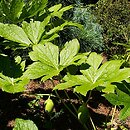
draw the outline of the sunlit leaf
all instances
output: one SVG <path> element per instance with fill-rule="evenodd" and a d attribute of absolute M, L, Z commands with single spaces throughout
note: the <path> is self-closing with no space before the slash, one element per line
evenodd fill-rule
<path fill-rule="evenodd" d="M 21 27 L 18 26 L 13 24 L 6 24 L 0 23 L 0 36 L 5 38 L 6 39 L 16 42 L 21 43 L 22 46 L 28 46 L 32 43 L 31 42 L 28 38 L 26 34 Z"/>

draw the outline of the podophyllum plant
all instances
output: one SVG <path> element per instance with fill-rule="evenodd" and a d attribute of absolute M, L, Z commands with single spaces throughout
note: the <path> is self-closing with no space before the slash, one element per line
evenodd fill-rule
<path fill-rule="evenodd" d="M 0 36 L 8 40 L 1 41 L 1 44 L 7 46 L 5 45 L 12 47 L 10 44 L 12 45 L 13 44 L 13 49 L 22 49 L 29 48 L 36 44 L 44 44 L 55 39 L 57 36 L 58 38 L 58 32 L 62 30 L 65 26 L 72 25 L 81 27 L 81 25 L 74 23 L 66 21 L 62 19 L 62 23 L 57 26 L 53 27 L 51 21 L 53 17 L 57 17 L 61 19 L 64 12 L 72 8 L 72 6 L 62 7 L 62 4 L 54 5 L 56 6 L 51 7 L 48 9 L 44 10 L 45 8 L 47 4 L 47 0 L 35 1 L 29 1 L 25 3 L 24 2 L 23 0 L 21 1 L 12 0 L 8 2 L 4 0 L 2 0 L 1 3 L 3 11 L 3 15 L 9 20 L 13 23 L 17 23 L 22 21 L 23 21 L 22 23 L 22 24 L 19 23 L 19 26 L 15 24 L 8 24 L 0 23 Z M 20 77 L 15 77 L 15 73 L 14 75 L 9 75 L 10 71 L 9 71 L 7 75 L 6 76 L 3 72 L 8 68 L 10 68 L 10 66 L 3 69 L 3 68 L 0 70 L 1 74 L 1 81 L 4 83 L 1 83 L 1 87 L 4 91 L 11 92 L 16 92 L 23 91 L 23 87 L 22 86 L 19 90 L 17 86 L 15 90 L 10 90 L 9 87 L 6 89 L 5 85 L 6 86 L 16 85 L 16 86 L 20 83 L 21 86 L 27 84 L 27 81 Z M 29 19 L 31 17 L 37 14 L 37 13 L 42 10 L 43 10 L 45 11 L 38 15 L 45 15 L 43 21 L 38 21 L 30 20 L 30 22 L 24 21 L 23 20 L 27 18 Z M 16 66 L 12 65 L 10 70 L 11 70 Z M 6 62 L 4 57 L 2 62 Z M 23 70 L 21 73 L 25 72 Z M 27 77 L 24 79 L 28 79 Z M 22 75 L 23 74 L 19 75 L 22 76 Z M 8 42 L 6 41 L 9 40 Z M 8 85 L 7 84 L 8 81 Z"/>
<path fill-rule="evenodd" d="M 87 55 L 90 53 L 86 53 L 78 54 L 79 46 L 79 42 L 75 39 L 71 41 L 66 43 L 64 48 L 60 51 L 59 50 L 57 46 L 52 44 L 53 43 L 47 43 L 44 45 L 39 44 L 34 46 L 33 51 L 29 53 L 30 58 L 35 62 L 28 66 L 27 71 L 25 71 L 24 76 L 28 75 L 29 78 L 34 79 L 39 78 L 43 78 L 40 80 L 44 81 L 50 78 L 53 78 L 53 76 L 60 76 L 60 72 L 65 68 L 67 68 L 71 65 L 73 65 L 80 66 L 80 70 L 81 74 L 80 75 L 76 75 L 76 74 L 71 75 L 69 71 L 67 71 L 67 75 L 65 75 L 63 79 L 64 83 L 63 82 L 55 86 L 53 90 L 64 90 L 70 88 L 75 91 L 74 92 L 74 93 L 78 93 L 84 96 L 89 92 L 87 91 L 91 91 L 94 89 L 105 92 L 106 94 L 113 93 L 113 95 L 116 88 L 117 88 L 117 84 L 113 84 L 116 82 L 120 82 L 124 80 L 127 80 L 130 76 L 130 68 L 121 68 L 121 66 L 123 62 L 122 60 L 117 60 L 107 61 L 106 63 L 102 64 L 102 60 L 103 60 L 102 56 L 97 54 L 98 53 L 92 52 L 87 59 Z M 88 119 L 88 110 L 86 106 L 86 105 L 88 101 L 83 103 L 77 112 L 77 116 L 83 125 L 85 125 L 85 123 Z M 120 119 L 122 119 L 126 118 L 126 116 L 122 116 L 124 117 Z M 62 100 L 59 96 L 60 95 L 56 95 L 58 96 L 60 100 Z M 71 110 L 70 111 L 74 114 Z"/>
<path fill-rule="evenodd" d="M 48 0 L 36 0 L 38 1 L 32 0 L 8 0 L 10 1 L 6 0 L 1 0 L 0 4 L 1 10 L 0 18 L 0 22 L 15 23 L 15 24 L 23 21 L 24 19 L 33 17 L 34 16 L 38 14 L 45 9 L 46 5 L 47 7 Z"/>
<path fill-rule="evenodd" d="M 111 102 L 116 105 L 123 105 L 125 106 L 121 114 L 121 119 L 125 118 L 129 115 L 129 111 L 128 112 L 124 111 L 127 109 L 129 110 L 129 105 L 129 101 L 123 102 L 122 95 L 129 99 L 128 95 L 122 92 L 117 93 L 117 94 L 121 93 L 120 97 L 115 95 L 114 92 L 116 90 L 117 86 L 114 82 L 120 82 L 124 80 L 127 80 L 130 76 L 130 68 L 121 68 L 123 61 L 119 60 L 117 60 L 107 61 L 106 63 L 102 64 L 102 60 L 103 60 L 102 56 L 98 55 L 97 53 L 93 52 L 89 55 L 89 53 L 86 53 L 78 54 L 79 46 L 79 42 L 75 39 L 71 41 L 66 43 L 63 49 L 60 52 L 59 47 L 49 42 L 50 43 L 43 44 L 45 45 L 40 44 L 33 46 L 33 51 L 28 54 L 33 62 L 32 64 L 28 66 L 27 70 L 23 74 L 22 78 L 28 77 L 30 79 L 42 78 L 42 81 L 53 78 L 53 76 L 60 76 L 60 73 L 62 70 L 72 65 L 80 66 L 80 70 L 81 74 L 73 75 L 71 75 L 67 70 L 67 75 L 62 79 L 63 78 L 59 77 L 65 82 L 53 87 L 56 93 L 56 96 L 61 100 L 62 100 L 58 94 L 57 95 L 57 90 L 64 90 L 70 88 L 74 89 L 74 93 L 78 93 L 84 96 L 86 96 L 87 92 L 96 89 L 100 91 L 102 91 L 106 93 L 105 97 Z M 75 115 L 84 126 L 85 129 L 87 129 L 86 125 L 85 125 L 87 120 L 89 120 L 89 114 L 88 110 L 86 106 L 87 102 L 82 101 L 83 103 L 75 113 L 67 107 L 70 112 Z M 48 109 L 47 107 L 48 110 L 52 109 L 52 105 L 49 104 Z M 111 94 L 115 98 L 111 99 Z M 118 98 L 119 102 L 113 102 L 117 100 Z M 9 88 L 6 86 L 4 86 L 4 88 Z M 76 109 L 74 105 L 72 106 Z M 54 105 L 51 99 L 52 104 Z"/>
<path fill-rule="evenodd" d="M 127 80 L 130 76 L 130 68 L 121 68 L 123 61 L 119 60 L 117 60 L 107 61 L 106 63 L 102 64 L 102 62 L 103 58 L 99 55 L 94 52 L 90 54 L 86 61 L 86 64 L 82 65 L 80 70 L 81 74 L 79 75 L 72 75 L 68 73 L 63 79 L 66 82 L 58 84 L 54 89 L 55 90 L 64 90 L 70 88 L 72 89 L 73 88 L 74 93 L 78 93 L 84 96 L 86 96 L 89 90 L 90 92 L 94 89 L 105 92 L 106 94 L 106 96 L 105 96 L 112 104 L 119 105 L 123 105 L 125 106 L 123 110 L 121 112 L 120 119 L 124 119 L 130 115 L 129 109 L 130 109 L 129 105 L 129 100 L 127 100 L 124 103 L 123 101 L 128 98 L 129 99 L 129 94 L 125 94 L 124 92 L 117 91 L 117 95 L 115 94 L 114 93 L 117 87 L 117 85 L 113 83 L 118 82 L 118 83 L 124 80 Z M 82 108 L 83 112 L 87 113 L 87 109 L 86 112 L 83 104 Z M 82 122 L 84 123 L 86 121 L 83 121 L 87 118 L 83 118 Z M 124 111 L 127 109 L 129 111 Z M 111 94 L 108 93 L 113 93 Z M 85 103 L 86 104 L 88 101 Z M 121 92 L 121 96 L 120 94 Z"/>
<path fill-rule="evenodd" d="M 105 97 L 113 104 L 118 105 L 125 105 L 121 112 L 120 118 L 123 119 L 130 115 L 129 110 L 130 110 L 129 103 L 129 87 L 127 93 L 123 91 L 117 89 L 117 83 L 126 80 L 130 77 L 130 68 L 122 68 L 123 61 L 119 60 L 115 60 L 109 61 L 103 64 L 102 63 L 103 57 L 94 52 L 89 55 L 89 53 L 78 53 L 80 46 L 78 40 L 75 39 L 66 43 L 64 47 L 61 50 L 55 45 L 50 42 L 58 36 L 58 31 L 63 30 L 64 26 L 72 25 L 82 27 L 78 24 L 62 20 L 64 22 L 57 26 L 53 27 L 51 23 L 51 18 L 54 17 L 62 18 L 63 12 L 73 7 L 69 6 L 62 8 L 61 4 L 56 5 L 48 9 L 46 13 L 41 9 L 45 9 L 47 1 L 41 0 L 40 2 L 33 0 L 31 4 L 27 2 L 27 6 L 23 1 L 12 0 L 10 4 L 9 4 L 4 0 L 0 3 L 4 6 L 3 13 L 6 18 L 11 20 L 11 23 L 15 23 L 23 21 L 21 25 L 19 26 L 15 24 L 8 24 L 0 23 L 0 36 L 8 40 L 18 43 L 20 47 L 26 47 L 24 48 L 32 47 L 33 50 L 28 54 L 33 63 L 27 67 L 25 72 L 25 62 L 19 57 L 16 58 L 12 64 L 7 56 L 1 54 L 0 79 L 0 88 L 4 91 L 12 93 L 20 92 L 24 91 L 24 87 L 29 81 L 29 79 L 34 79 L 41 78 L 42 81 L 53 78 L 54 76 L 58 76 L 63 82 L 54 87 L 53 91 L 55 91 L 58 98 L 62 100 L 58 94 L 56 90 L 63 90 L 71 88 L 75 94 L 86 96 L 86 94 L 94 89 L 105 92 L 106 93 Z M 89 114 L 88 110 L 86 106 L 87 102 L 82 101 L 83 103 L 77 111 L 75 107 L 72 103 L 75 113 L 67 107 L 70 112 L 83 124 L 86 129 L 86 121 L 89 120 Z M 21 119 L 17 119 L 15 124 L 14 130 L 20 129 L 20 130 L 29 128 L 37 130 L 37 127 L 30 121 L 25 121 Z M 46 14 L 43 21 L 36 21 L 32 19 L 30 22 L 24 21 L 23 20 L 31 17 L 38 13 L 39 11 L 43 11 L 39 13 L 40 16 Z M 45 105 L 46 110 L 51 111 L 53 103 L 49 96 L 49 98 Z M 73 66 L 80 67 L 80 75 L 73 71 L 73 76 L 72 74 L 73 68 L 70 72 L 69 66 Z M 9 71 L 4 71 L 2 63 L 6 63 L 10 66 L 5 67 Z M 66 68 L 66 74 L 63 79 L 60 71 L 62 71 Z M 125 100 L 121 97 L 124 97 L 128 100 Z M 16 66 L 18 66 L 18 72 Z M 14 72 L 14 68 L 16 69 Z M 17 73 L 13 73 L 16 71 Z M 114 93 L 116 90 L 116 94 Z"/>
<path fill-rule="evenodd" d="M 43 43 L 51 41 L 58 37 L 58 32 L 62 30 L 63 30 L 64 27 L 70 25 L 81 27 L 82 26 L 76 23 L 66 21 L 62 21 L 64 22 L 58 26 L 54 27 L 52 27 L 51 22 L 50 23 L 52 17 L 56 17 L 61 18 L 63 14 L 63 12 L 72 8 L 72 6 L 69 6 L 61 8 L 63 6 L 60 4 L 58 5 L 56 5 L 48 9 L 48 10 L 50 13 L 46 16 L 42 22 L 38 21 L 31 20 L 30 23 L 29 23 L 25 21 L 22 22 L 22 27 L 19 26 L 14 24 L 8 24 L 0 23 L 0 36 L 11 41 L 16 42 L 20 44 L 20 46 L 28 47 L 37 44 L 45 44 Z M 50 29 L 47 29 L 48 28 Z"/>
<path fill-rule="evenodd" d="M 75 39 L 69 42 L 66 42 L 66 43 L 63 49 L 60 52 L 58 46 L 55 45 L 49 42 L 50 43 L 43 44 L 45 45 L 40 44 L 33 46 L 33 51 L 29 53 L 29 55 L 32 61 L 34 61 L 35 62 L 28 66 L 28 67 L 24 74 L 24 76 L 28 76 L 30 79 L 34 79 L 42 77 L 42 81 L 44 81 L 48 79 L 53 77 L 54 76 L 59 75 L 59 74 L 63 69 L 68 67 L 69 66 L 73 64 L 77 64 L 78 65 L 82 63 L 86 60 L 86 56 L 89 54 L 87 53 L 78 54 L 79 48 L 80 47 L 79 44 L 78 40 Z"/>
<path fill-rule="evenodd" d="M 25 90 L 25 85 L 27 85 L 30 79 L 27 77 L 22 77 L 25 67 L 25 61 L 22 61 L 21 57 L 17 56 L 13 62 L 13 58 L 11 61 L 8 56 L 4 55 L 1 54 L 0 57 L 1 64 L 0 65 L 0 88 L 4 91 L 11 93 L 21 92 Z"/>

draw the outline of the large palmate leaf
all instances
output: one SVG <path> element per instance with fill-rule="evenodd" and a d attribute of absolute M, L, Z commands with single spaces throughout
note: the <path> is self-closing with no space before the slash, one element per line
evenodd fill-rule
<path fill-rule="evenodd" d="M 5 91 L 9 93 L 13 93 L 22 92 L 25 90 L 25 85 L 27 85 L 29 81 L 30 80 L 26 77 L 22 78 L 23 77 L 17 78 L 11 78 L 2 74 L 1 72 L 0 75 L 0 88 L 4 91 Z"/>
<path fill-rule="evenodd" d="M 13 129 L 14 130 L 38 130 L 37 126 L 35 125 L 33 121 L 29 120 L 19 119 L 21 118 L 16 118 L 15 121 L 15 125 Z"/>
<path fill-rule="evenodd" d="M 86 95 L 87 91 L 91 90 L 99 86 L 102 86 L 98 88 L 101 88 L 101 90 L 104 86 L 106 88 L 102 90 L 105 92 L 114 92 L 114 89 L 116 86 L 110 83 L 117 82 L 119 82 L 128 78 L 129 76 L 130 78 L 130 68 L 126 68 L 120 69 L 121 64 L 122 66 L 122 61 L 118 60 L 109 61 L 101 65 L 102 61 L 102 57 L 94 52 L 89 55 L 89 56 L 86 63 L 88 63 L 82 67 L 81 65 L 81 70 L 80 70 L 83 75 L 77 75 L 73 76 L 68 75 L 68 78 L 64 78 L 64 80 L 67 82 L 59 84 L 53 89 L 65 89 L 70 87 L 75 86 L 74 91 L 83 94 L 81 95 Z M 70 82 L 70 86 L 69 84 Z"/>
<path fill-rule="evenodd" d="M 42 80 L 45 80 L 50 78 L 54 76 L 59 74 L 59 72 L 63 70 L 66 67 L 72 64 L 76 64 L 75 63 L 76 60 L 80 60 L 81 58 L 86 57 L 86 55 L 82 55 L 82 57 L 77 55 L 79 48 L 79 42 L 75 39 L 71 41 L 66 43 L 64 48 L 63 48 L 61 52 L 59 52 L 59 47 L 51 43 L 47 43 L 43 45 L 41 44 L 33 46 L 33 51 L 29 53 L 29 55 L 32 61 L 34 61 L 34 63 L 30 65 L 29 64 L 27 71 L 23 74 L 25 75 L 32 79 L 43 77 Z M 77 58 L 75 57 L 78 56 Z"/>
<path fill-rule="evenodd" d="M 31 23 L 28 23 L 24 21 L 22 24 L 22 27 L 25 32 L 30 40 L 31 40 L 33 44 L 37 44 L 39 41 L 41 37 L 43 32 L 44 32 L 44 30 L 42 22 L 38 21 L 33 21 L 35 22 L 31 21 L 29 22 Z"/>
<path fill-rule="evenodd" d="M 116 94 L 112 93 L 108 94 L 105 95 L 105 97 L 108 101 L 114 105 L 124 105 L 124 107 L 120 112 L 120 116 L 119 117 L 121 120 L 127 118 L 129 115 L 130 117 L 130 95 L 129 95 L 118 89 L 116 89 Z"/>
<path fill-rule="evenodd" d="M 55 45 L 51 43 L 47 43 L 44 45 L 37 45 L 33 46 L 33 50 L 35 51 L 30 52 L 29 57 L 30 55 L 30 58 L 34 61 L 38 61 L 42 62 L 42 63 L 55 68 L 56 69 L 58 69 L 58 59 L 59 51 L 58 46 Z"/>
<path fill-rule="evenodd" d="M 5 38 L 6 39 L 16 42 L 20 43 L 22 46 L 28 46 L 32 43 L 31 42 L 28 38 L 26 34 L 21 27 L 18 26 L 13 24 L 6 24 L 0 23 L 0 36 Z"/>
<path fill-rule="evenodd" d="M 71 63 L 73 60 L 74 56 L 78 53 L 79 49 L 79 44 L 76 40 L 72 40 L 74 41 L 68 42 L 66 43 L 64 48 L 60 53 L 60 65 L 64 66 L 68 66 L 70 63 L 71 65 Z"/>

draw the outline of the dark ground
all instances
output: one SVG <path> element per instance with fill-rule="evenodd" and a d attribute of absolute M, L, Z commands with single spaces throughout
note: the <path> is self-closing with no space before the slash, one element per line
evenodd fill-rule
<path fill-rule="evenodd" d="M 44 109 L 44 103 L 47 98 L 48 97 L 42 97 L 37 99 L 33 104 L 29 106 L 28 103 L 33 100 L 36 99 L 35 93 L 42 93 L 46 94 L 51 93 L 52 88 L 52 84 L 49 80 L 44 83 L 41 84 L 36 81 L 30 81 L 29 85 L 27 87 L 26 91 L 23 93 L 13 94 L 9 94 L 5 92 L 0 91 L 0 130 L 12 130 L 12 126 L 13 128 L 15 121 L 14 123 L 15 118 L 20 118 L 33 120 L 36 125 L 38 126 L 39 130 L 84 130 L 84 129 L 80 123 L 71 115 L 61 102 L 55 98 L 54 105 L 55 103 L 55 107 L 51 115 L 45 112 Z M 124 121 L 120 121 L 118 117 L 119 116 L 120 108 L 116 108 L 113 120 L 112 119 L 111 121 L 114 110 L 114 106 L 113 106 L 100 95 L 102 94 L 97 91 L 93 92 L 91 96 L 87 106 L 86 106 L 89 110 L 90 116 L 97 130 L 109 130 L 114 127 L 114 130 L 130 130 L 130 117 L 129 117 Z M 69 96 L 71 97 L 71 101 L 65 97 L 63 93 L 59 92 L 60 96 L 61 94 L 63 99 L 69 106 L 72 102 L 78 108 L 81 103 L 82 102 L 78 101 L 71 91 L 68 91 Z M 90 120 L 89 120 L 86 125 L 90 128 L 89 129 L 93 130 L 92 124 Z M 56 80 L 54 80 L 54 83 L 56 84 L 59 82 Z"/>

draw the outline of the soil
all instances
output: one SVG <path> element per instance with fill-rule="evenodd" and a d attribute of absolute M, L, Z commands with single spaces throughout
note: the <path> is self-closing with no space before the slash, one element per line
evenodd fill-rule
<path fill-rule="evenodd" d="M 16 117 L 17 118 L 28 119 L 33 120 L 36 125 L 37 125 L 39 130 L 84 130 L 83 126 L 79 122 L 74 116 L 70 114 L 70 113 L 63 104 L 62 102 L 64 102 L 73 110 L 71 103 L 73 103 L 77 108 L 83 103 L 79 100 L 78 100 L 71 90 L 67 90 L 68 95 L 71 97 L 71 100 L 66 97 L 63 91 L 58 91 L 58 93 L 62 99 L 62 101 L 52 96 L 55 106 L 52 113 L 51 114 L 44 111 L 44 103 L 48 96 L 41 96 L 40 94 L 47 94 L 45 95 L 52 93 L 53 85 L 53 83 L 49 80 L 48 80 L 44 83 L 40 83 L 37 81 L 31 80 L 29 84 L 26 87 L 26 91 L 22 93 L 12 94 L 7 93 L 2 91 L 0 91 L 0 130 L 11 130 L 14 126 Z M 89 96 L 89 101 L 86 107 L 88 108 L 91 117 L 86 124 L 86 126 L 90 129 L 88 130 L 92 130 L 94 129 L 92 123 L 92 121 L 97 130 L 109 130 L 112 128 L 115 130 L 130 130 L 130 117 L 123 121 L 119 120 L 119 118 L 120 108 L 116 108 L 109 103 L 102 95 L 103 94 L 97 91 L 93 91 L 90 98 L 89 94 L 85 97 L 82 99 L 86 101 Z M 58 84 L 59 83 L 57 80 L 53 80 L 54 84 Z M 38 96 L 39 93 L 40 96 Z M 31 102 L 34 101 L 36 102 Z"/>

